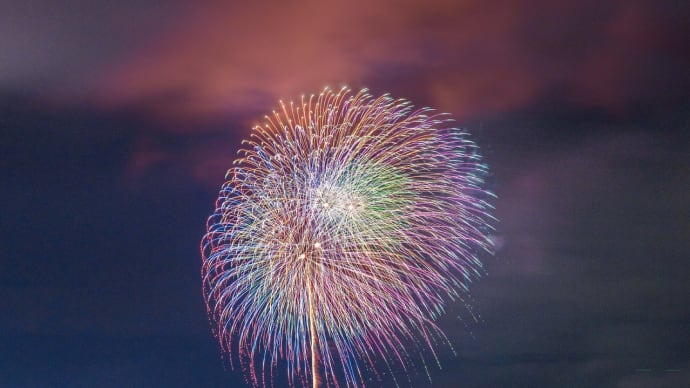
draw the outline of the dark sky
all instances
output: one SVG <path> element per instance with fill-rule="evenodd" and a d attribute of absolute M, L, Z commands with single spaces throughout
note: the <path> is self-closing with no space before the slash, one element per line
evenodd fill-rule
<path fill-rule="evenodd" d="M 210 331 L 201 294 L 199 242 L 225 172 L 250 127 L 282 98 L 289 99 L 329 86 L 369 87 L 374 95 L 387 92 L 450 113 L 473 134 L 491 168 L 500 246 L 496 257 L 484 257 L 488 275 L 472 287 L 473 308 L 480 318 L 473 322 L 463 306 L 451 304 L 440 322 L 458 354 L 440 348 L 443 369 L 429 368 L 435 387 L 687 387 L 690 377 L 690 7 L 687 1 L 550 1 L 348 1 L 334 5 L 319 1 L 291 1 L 251 5 L 218 1 L 4 1 L 0 6 L 0 387 L 214 387 L 243 385 L 242 371 L 226 370 Z M 407 372 L 413 386 L 429 386 L 422 370 Z"/>

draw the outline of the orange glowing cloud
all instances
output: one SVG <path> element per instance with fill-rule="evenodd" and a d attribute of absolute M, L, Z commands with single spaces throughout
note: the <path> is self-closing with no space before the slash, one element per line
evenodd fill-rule
<path fill-rule="evenodd" d="M 168 29 L 147 41 L 132 55 L 108 69 L 96 84 L 91 99 L 106 107 L 136 107 L 172 120 L 212 118 L 240 112 L 254 114 L 274 105 L 277 98 L 293 98 L 302 93 L 316 91 L 327 85 L 369 86 L 407 97 L 410 91 L 422 100 L 463 117 L 496 113 L 517 109 L 554 90 L 579 103 L 608 107 L 627 103 L 628 95 L 622 86 L 634 84 L 636 79 L 650 74 L 652 79 L 663 70 L 649 55 L 665 56 L 663 42 L 674 33 L 673 28 L 664 28 L 673 10 L 658 10 L 654 2 L 634 1 L 601 2 L 592 0 L 566 2 L 514 0 L 491 2 L 477 0 L 371 1 L 326 2 L 315 0 L 284 2 L 234 2 L 216 1 L 199 3 L 184 16 L 170 22 Z M 635 62 L 651 67 L 645 73 L 635 69 Z M 644 93 L 633 89 L 634 96 Z"/>
<path fill-rule="evenodd" d="M 295 96 L 306 91 L 314 91 L 333 83 L 345 83 L 355 86 L 374 83 L 381 77 L 397 84 L 407 84 L 418 79 L 423 81 L 422 89 L 435 94 L 442 83 L 460 84 L 473 93 L 482 88 L 499 100 L 523 99 L 527 93 L 501 90 L 507 88 L 523 88 L 524 71 L 514 57 L 521 54 L 511 48 L 511 35 L 523 17 L 511 7 L 489 6 L 475 0 L 466 2 L 436 1 L 425 5 L 412 1 L 369 2 L 361 1 L 334 3 L 317 1 L 232 4 L 220 2 L 199 6 L 197 12 L 178 22 L 173 31 L 149 42 L 139 53 L 113 69 L 97 87 L 99 102 L 107 106 L 145 105 L 159 115 L 176 117 L 185 116 L 205 117 L 272 106 L 277 98 Z M 496 63 L 482 63 L 489 55 Z M 504 82 L 505 76 L 518 82 Z M 400 71 L 400 79 L 396 79 L 395 71 Z M 435 73 L 445 78 L 434 78 Z"/>
<path fill-rule="evenodd" d="M 375 94 L 386 92 L 453 114 L 457 119 L 464 120 L 529 109 L 543 102 L 613 112 L 634 108 L 640 99 L 670 99 L 684 89 L 677 76 L 687 72 L 686 57 L 676 54 L 679 24 L 673 11 L 644 0 L 597 1 L 508 0 L 493 2 L 479 0 L 381 1 L 355 0 L 344 2 L 305 0 L 280 2 L 234 2 L 216 1 L 194 4 L 184 16 L 171 20 L 166 28 L 103 72 L 91 89 L 89 100 L 107 109 L 136 109 L 166 122 L 162 129 L 198 130 L 206 122 L 240 123 L 245 131 L 281 98 L 289 99 L 330 86 L 370 87 Z M 229 158 L 229 142 L 215 153 L 206 144 L 202 157 L 190 146 L 172 159 L 186 159 L 193 175 L 202 180 L 210 172 L 217 177 Z M 156 145 L 130 167 L 137 172 L 172 156 Z"/>
<path fill-rule="evenodd" d="M 366 6 L 349 3 L 332 4 L 319 1 L 308 1 L 299 3 L 279 2 L 271 6 L 263 2 L 237 4 L 213 3 L 201 6 L 198 12 L 179 22 L 175 31 L 152 42 L 137 55 L 114 69 L 98 87 L 100 102 L 107 105 L 150 104 L 158 114 L 204 116 L 246 109 L 258 105 L 274 104 L 276 98 L 319 89 L 333 82 L 356 82 L 370 76 L 373 71 L 371 64 L 379 62 L 405 62 L 414 60 L 413 53 L 391 45 L 404 23 L 400 14 L 388 11 L 384 5 Z"/>

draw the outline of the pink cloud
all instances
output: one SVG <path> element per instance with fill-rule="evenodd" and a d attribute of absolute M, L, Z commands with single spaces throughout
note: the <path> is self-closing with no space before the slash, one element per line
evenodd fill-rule
<path fill-rule="evenodd" d="M 663 27 L 665 14 L 654 14 L 654 7 L 644 2 L 621 1 L 604 4 L 594 1 L 569 2 L 527 1 L 486 2 L 475 0 L 461 2 L 447 1 L 416 2 L 412 1 L 357 1 L 336 3 L 305 0 L 300 2 L 252 3 L 209 2 L 200 5 L 185 17 L 172 22 L 170 30 L 146 42 L 132 55 L 110 68 L 95 86 L 95 99 L 103 106 L 115 107 L 132 106 L 142 107 L 155 115 L 173 120 L 224 117 L 232 113 L 270 109 L 278 98 L 297 98 L 301 93 L 317 91 L 327 85 L 338 87 L 342 82 L 356 87 L 375 84 L 392 77 L 393 90 L 414 82 L 417 93 L 428 93 L 439 106 L 457 115 L 470 116 L 496 113 L 522 108 L 555 88 L 565 88 L 568 96 L 579 103 L 614 109 L 627 105 L 633 80 L 644 76 L 634 64 L 644 64 L 647 56 L 660 50 L 673 29 Z M 398 78 L 387 73 L 394 69 L 405 69 Z"/>
<path fill-rule="evenodd" d="M 164 122 L 163 129 L 198 133 L 203 128 L 219 128 L 206 123 L 239 123 L 243 127 L 228 129 L 231 137 L 247 131 L 262 115 L 276 106 L 278 98 L 297 99 L 303 93 L 317 92 L 326 85 L 372 86 L 374 93 L 388 92 L 451 113 L 461 121 L 521 110 L 554 97 L 564 104 L 620 112 L 633 109 L 642 97 L 656 102 L 655 90 L 671 90 L 677 83 L 670 74 L 684 71 L 669 53 L 673 50 L 674 22 L 665 23 L 670 13 L 659 11 L 654 3 L 642 1 L 601 2 L 593 0 L 565 2 L 513 0 L 500 2 L 435 0 L 427 2 L 357 0 L 339 3 L 304 0 L 295 2 L 205 2 L 189 8 L 185 16 L 170 21 L 167 28 L 106 69 L 85 95 L 89 101 L 108 109 L 136 109 Z M 188 150 L 174 158 L 187 158 L 197 178 L 219 168 L 207 167 L 228 156 L 208 151 Z"/>

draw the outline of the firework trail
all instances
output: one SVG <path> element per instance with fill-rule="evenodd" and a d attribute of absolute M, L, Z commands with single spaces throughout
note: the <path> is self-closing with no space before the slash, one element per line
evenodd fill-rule
<path fill-rule="evenodd" d="M 445 300 L 462 298 L 471 282 L 482 274 L 478 252 L 492 250 L 488 236 L 491 206 L 484 201 L 492 195 L 482 188 L 486 169 L 475 146 L 464 131 L 452 127 L 450 118 L 426 108 L 415 110 L 407 100 L 395 100 L 386 95 L 374 99 L 365 89 L 355 94 L 344 88 L 338 92 L 327 89 L 317 96 L 303 97 L 299 103 L 283 104 L 252 131 L 221 190 L 201 245 L 203 289 L 214 332 L 231 361 L 236 351 L 252 385 L 269 385 L 277 367 L 285 366 L 291 384 L 364 386 L 366 372 L 375 373 L 383 364 L 391 373 L 393 364 L 409 367 L 411 348 L 416 354 L 433 347 L 448 342 L 434 321 L 442 314 Z"/>

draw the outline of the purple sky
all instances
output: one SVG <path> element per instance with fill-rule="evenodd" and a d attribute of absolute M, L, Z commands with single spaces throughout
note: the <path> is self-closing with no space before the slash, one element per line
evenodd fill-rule
<path fill-rule="evenodd" d="M 249 128 L 283 98 L 288 100 L 331 86 L 369 87 L 373 94 L 387 93 L 450 113 L 473 134 L 490 166 L 501 247 L 495 258 L 485 257 L 487 276 L 472 287 L 473 310 L 481 317 L 473 322 L 462 306 L 450 305 L 440 324 L 452 341 L 458 356 L 442 351 L 443 370 L 429 369 L 435 386 L 612 386 L 616 387 L 683 386 L 690 380 L 690 140 L 689 5 L 680 1 L 414 1 L 282 2 L 271 5 L 244 5 L 227 2 L 69 1 L 59 5 L 11 0 L 0 7 L 0 257 L 0 386 L 231 386 L 243 383 L 242 371 L 225 371 L 206 318 L 201 295 L 198 244 L 224 174 Z M 424 371 L 410 371 L 412 386 L 428 386 Z"/>

